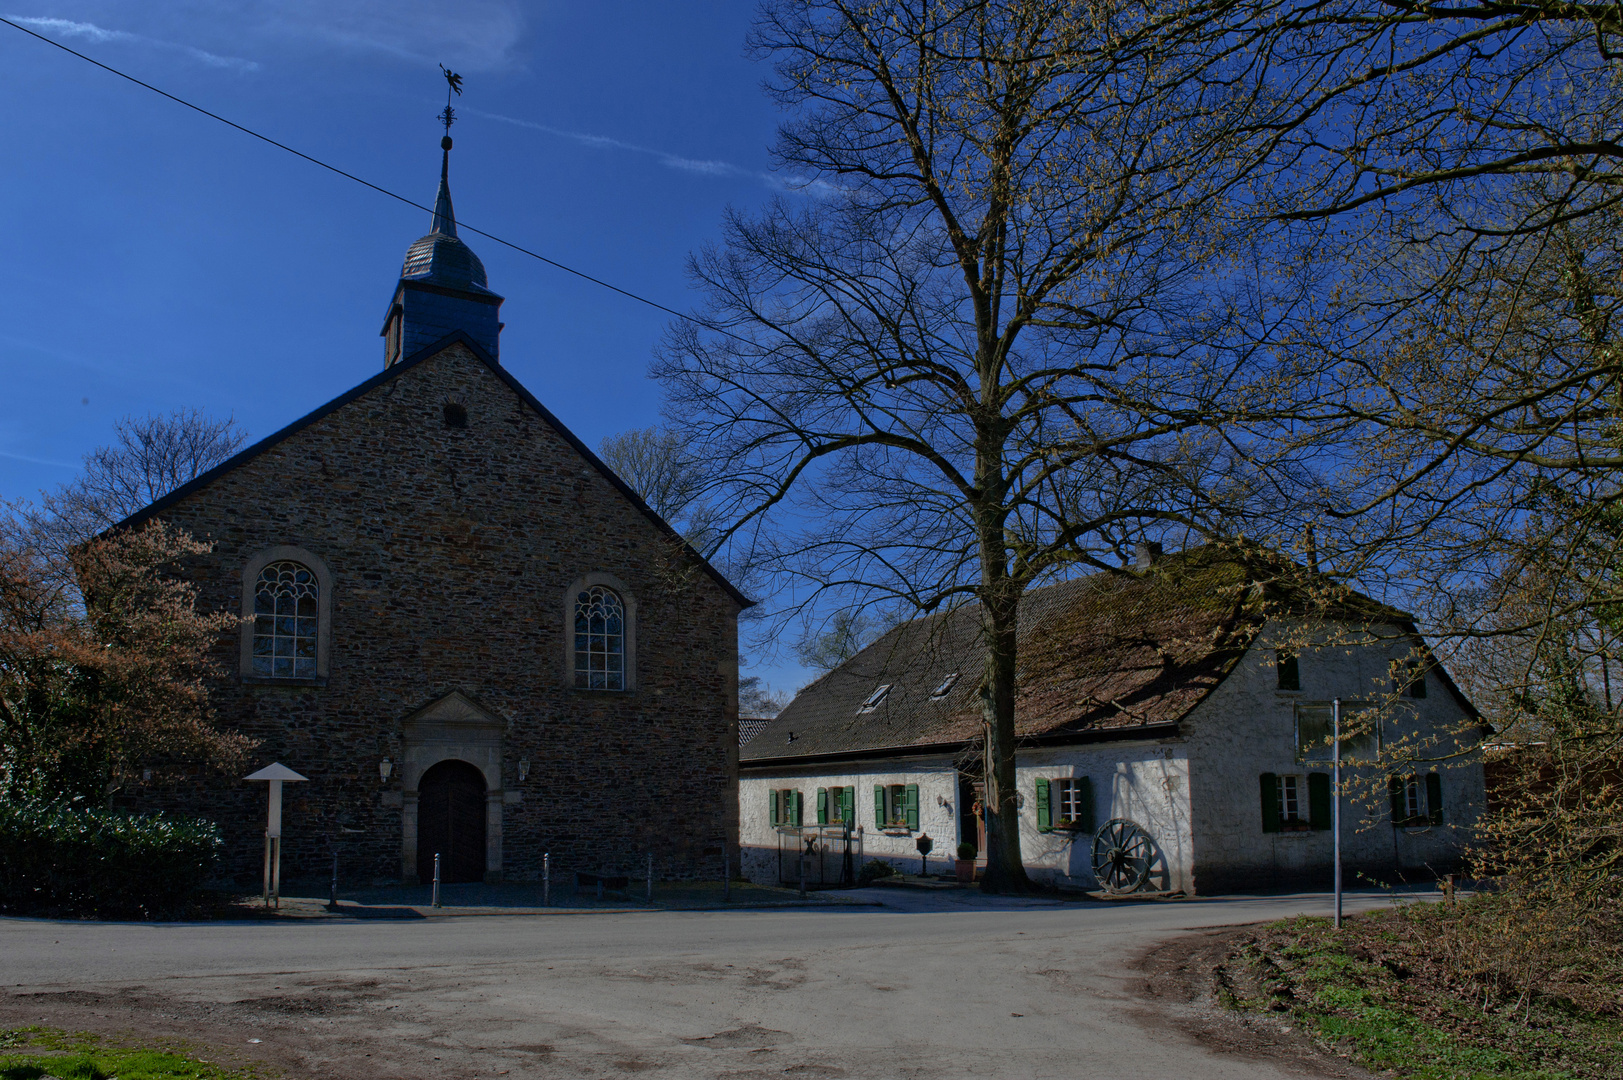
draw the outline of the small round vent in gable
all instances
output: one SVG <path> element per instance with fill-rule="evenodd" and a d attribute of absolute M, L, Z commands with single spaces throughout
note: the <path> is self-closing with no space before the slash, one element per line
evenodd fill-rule
<path fill-rule="evenodd" d="M 466 406 L 458 402 L 447 402 L 443 407 L 444 425 L 449 428 L 466 428 L 468 424 L 468 416 Z"/>

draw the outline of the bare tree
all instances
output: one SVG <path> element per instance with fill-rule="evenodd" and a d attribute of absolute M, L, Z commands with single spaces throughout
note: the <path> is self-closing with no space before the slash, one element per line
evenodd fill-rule
<path fill-rule="evenodd" d="M 708 479 L 702 464 L 690 453 L 684 437 L 673 429 L 651 427 L 631 430 L 606 437 L 600 444 L 599 453 L 604 462 L 656 512 L 681 533 L 691 546 L 702 553 L 714 542 L 719 514 L 704 501 Z"/>
<path fill-rule="evenodd" d="M 1250 430 L 1289 409 L 1282 381 L 1262 382 L 1256 356 L 1227 348 L 1240 313 L 1276 308 L 1282 300 L 1256 292 L 1259 254 L 1231 227 L 1236 103 L 1226 89 L 1187 77 L 1209 60 L 1150 40 L 1143 8 L 1038 0 L 860 3 L 785 0 L 766 7 L 752 42 L 777 62 L 776 95 L 796 116 L 782 131 L 777 154 L 787 172 L 819 185 L 824 197 L 726 218 L 725 244 L 695 258 L 691 272 L 708 297 L 708 330 L 673 327 L 656 368 L 671 392 L 670 412 L 736 505 L 728 538 L 756 528 L 757 556 L 808 603 L 827 593 L 843 608 L 872 604 L 901 613 L 977 604 L 988 657 L 981 680 L 988 809 L 988 889 L 1023 888 L 1014 769 L 1017 601 L 1032 583 L 1080 568 L 1119 568 L 1136 537 L 1174 531 L 1180 536 L 1225 531 L 1253 498 Z"/>
<path fill-rule="evenodd" d="M 195 408 L 176 410 L 168 414 L 125 418 L 115 423 L 115 443 L 92 450 L 86 457 L 84 474 L 45 497 L 30 517 L 31 524 L 60 551 L 91 538 L 231 457 L 246 442 L 247 434 L 230 418 L 216 419 Z"/>

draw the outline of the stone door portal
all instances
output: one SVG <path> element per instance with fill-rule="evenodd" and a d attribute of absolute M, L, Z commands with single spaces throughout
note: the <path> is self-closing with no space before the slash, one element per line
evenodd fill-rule
<path fill-rule="evenodd" d="M 480 770 L 465 761 L 447 760 L 434 765 L 423 774 L 418 785 L 417 825 L 418 829 L 417 869 L 421 883 L 433 881 L 434 855 L 441 855 L 441 882 L 479 882 L 485 879 L 487 846 L 486 839 L 486 784 Z"/>

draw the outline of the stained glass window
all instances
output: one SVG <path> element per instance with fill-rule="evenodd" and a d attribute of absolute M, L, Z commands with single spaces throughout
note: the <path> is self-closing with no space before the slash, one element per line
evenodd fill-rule
<path fill-rule="evenodd" d="M 593 586 L 578 593 L 575 606 L 575 687 L 586 689 L 621 690 L 625 689 L 624 650 L 625 628 L 624 607 L 620 597 L 612 590 L 602 586 Z"/>
<path fill-rule="evenodd" d="M 319 591 L 317 579 L 308 567 L 294 561 L 278 561 L 268 565 L 259 573 L 255 594 L 252 662 L 254 675 L 277 678 L 312 678 L 316 677 Z"/>

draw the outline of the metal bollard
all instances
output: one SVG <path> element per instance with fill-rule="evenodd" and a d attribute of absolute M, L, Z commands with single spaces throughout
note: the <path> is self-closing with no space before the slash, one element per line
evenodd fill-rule
<path fill-rule="evenodd" d="M 647 883 L 646 900 L 651 903 L 652 899 L 653 885 L 653 873 L 654 857 L 652 851 L 647 854 Z"/>
<path fill-rule="evenodd" d="M 543 907 L 550 907 L 550 852 L 545 852 L 543 858 Z"/>
<path fill-rule="evenodd" d="M 337 893 L 338 873 L 338 854 L 335 848 L 333 853 L 332 872 L 330 887 L 330 896 L 328 909 L 335 912 L 338 908 Z"/>
<path fill-rule="evenodd" d="M 806 879 L 807 859 L 806 854 L 803 849 L 799 855 L 799 895 L 802 900 L 806 897 Z"/>
<path fill-rule="evenodd" d="M 441 855 L 437 852 L 434 857 L 434 867 L 432 897 L 432 907 L 437 908 L 441 907 L 440 895 L 441 873 Z"/>

